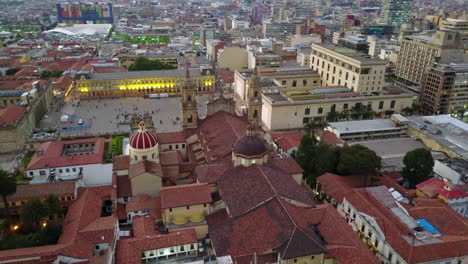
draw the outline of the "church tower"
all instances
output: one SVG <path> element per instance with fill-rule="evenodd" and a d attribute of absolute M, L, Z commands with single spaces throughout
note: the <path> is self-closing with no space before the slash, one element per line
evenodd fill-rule
<path fill-rule="evenodd" d="M 192 81 L 190 77 L 189 68 L 187 67 L 186 71 L 185 82 L 182 88 L 181 94 L 182 106 L 181 110 L 182 126 L 184 129 L 189 128 L 197 128 L 198 120 L 198 114 L 196 98 L 196 92 L 195 85 Z"/>
<path fill-rule="evenodd" d="M 262 91 L 262 87 L 260 81 L 260 77 L 257 71 L 256 66 L 253 70 L 253 73 L 251 77 L 250 82 L 248 93 L 247 112 L 249 122 L 255 125 L 261 126 L 261 121 L 262 101 L 261 97 Z"/>

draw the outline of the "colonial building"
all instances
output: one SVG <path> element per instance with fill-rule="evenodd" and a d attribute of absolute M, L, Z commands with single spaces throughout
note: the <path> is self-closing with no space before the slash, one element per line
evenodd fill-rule
<path fill-rule="evenodd" d="M 180 95 L 183 86 L 185 82 L 186 70 L 182 69 L 174 70 L 142 71 L 136 71 L 117 73 L 97 73 L 81 72 L 75 75 L 76 81 L 75 87 L 81 97 L 115 97 L 140 96 L 157 93 L 167 93 L 170 95 Z M 215 77 L 211 68 L 202 68 L 198 69 L 190 69 L 190 75 L 193 81 L 194 89 L 199 93 L 207 93 L 215 90 Z"/>

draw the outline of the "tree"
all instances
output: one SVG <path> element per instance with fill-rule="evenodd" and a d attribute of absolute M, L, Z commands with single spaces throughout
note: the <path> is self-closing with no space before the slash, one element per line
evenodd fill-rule
<path fill-rule="evenodd" d="M 303 168 L 304 172 L 304 179 L 310 186 L 314 187 L 316 182 L 316 178 L 324 173 L 329 172 L 334 172 L 338 158 L 339 154 L 339 148 L 337 148 L 321 142 L 318 142 L 313 134 L 306 134 L 302 139 L 299 148 L 295 154 L 295 158 L 299 165 Z"/>
<path fill-rule="evenodd" d="M 62 214 L 62 208 L 60 202 L 60 201 L 57 197 L 53 195 L 49 195 L 44 201 L 44 204 L 46 208 L 48 216 L 49 215 L 56 216 L 60 217 Z"/>
<path fill-rule="evenodd" d="M 38 230 L 40 226 L 40 222 L 48 215 L 47 209 L 44 203 L 38 198 L 32 198 L 32 199 L 26 202 L 22 207 L 20 211 L 20 217 L 24 224 L 25 224 L 31 227 L 36 230 Z"/>
<path fill-rule="evenodd" d="M 322 120 L 312 120 L 304 126 L 304 128 L 307 134 L 312 134 L 315 138 L 315 130 L 322 130 L 329 125 L 326 121 Z"/>
<path fill-rule="evenodd" d="M 5 71 L 5 75 L 10 76 L 15 74 L 21 69 L 17 68 L 12 68 L 8 69 Z"/>
<path fill-rule="evenodd" d="M 419 148 L 414 150 L 407 153 L 403 159 L 404 167 L 402 171 L 402 175 L 406 180 L 409 183 L 410 187 L 414 187 L 418 184 L 430 178 L 433 170 L 434 162 L 433 158 L 430 151 L 423 148 Z"/>
<path fill-rule="evenodd" d="M 153 60 L 143 57 L 140 56 L 135 59 L 133 63 L 128 70 L 133 71 L 141 71 L 158 70 L 175 69 L 178 67 L 168 64 L 164 63 L 159 60 Z"/>
<path fill-rule="evenodd" d="M 381 167 L 381 158 L 373 151 L 364 146 L 360 145 L 353 145 L 351 146 L 346 146 L 341 150 L 339 159 L 336 170 L 341 175 L 362 175 L 363 177 L 364 185 L 367 185 L 369 181 L 369 177 L 376 174 L 380 171 Z"/>
<path fill-rule="evenodd" d="M 339 113 L 335 111 L 331 111 L 327 113 L 327 118 L 325 119 L 329 122 L 337 122 L 340 116 L 340 113 Z"/>
<path fill-rule="evenodd" d="M 16 193 L 16 179 L 12 174 L 7 171 L 0 169 L 0 194 L 2 197 L 5 209 L 5 212 L 7 220 L 10 221 L 10 216 L 9 207 L 7 199 L 7 196 L 11 195 L 15 193 Z"/>

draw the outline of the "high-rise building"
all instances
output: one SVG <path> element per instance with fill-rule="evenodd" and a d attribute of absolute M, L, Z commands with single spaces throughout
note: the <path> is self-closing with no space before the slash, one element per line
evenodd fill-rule
<path fill-rule="evenodd" d="M 112 4 L 108 3 L 59 3 L 56 5 L 57 11 L 58 23 L 75 24 L 113 24 L 114 20 Z"/>
<path fill-rule="evenodd" d="M 413 0 L 385 0 L 382 6 L 381 17 L 381 22 L 390 25 L 394 26 L 398 29 L 402 23 L 410 22 L 411 18 L 412 4 Z"/>
<path fill-rule="evenodd" d="M 468 63 L 456 64 L 439 64 L 435 63 L 423 76 L 422 85 L 419 100 L 420 109 L 421 113 L 429 115 L 436 114 L 445 114 L 449 113 L 461 118 L 468 114 Z"/>
<path fill-rule="evenodd" d="M 400 53 L 398 57 L 396 68 L 396 76 L 406 81 L 416 84 L 421 84 L 421 79 L 424 72 L 435 62 L 440 62 L 440 63 L 460 60 L 463 59 L 463 50 L 460 44 L 460 35 L 454 31 L 438 31 L 430 35 L 412 35 L 404 37 L 401 43 Z"/>
<path fill-rule="evenodd" d="M 275 38 L 279 40 L 284 40 L 290 35 L 294 35 L 296 32 L 296 26 L 302 24 L 302 22 L 282 21 L 276 22 L 278 21 L 263 21 L 262 28 L 263 37 L 266 38 Z"/>

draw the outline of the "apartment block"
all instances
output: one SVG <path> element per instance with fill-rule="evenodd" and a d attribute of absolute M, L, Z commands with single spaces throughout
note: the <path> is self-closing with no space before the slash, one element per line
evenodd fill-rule
<path fill-rule="evenodd" d="M 423 76 L 422 84 L 419 99 L 420 108 L 423 114 L 445 114 L 449 113 L 461 117 L 465 116 L 468 111 L 467 107 L 468 103 L 468 63 L 458 64 L 439 64 L 435 63 Z"/>
<path fill-rule="evenodd" d="M 358 52 L 354 50 L 330 44 L 314 44 L 312 48 L 310 63 L 310 68 L 317 71 L 321 75 L 324 86 L 345 86 L 353 91 L 369 93 L 381 91 L 385 83 L 384 79 L 387 62 L 379 59 L 372 59 L 369 55 Z"/>
<path fill-rule="evenodd" d="M 412 35 L 404 37 L 401 43 L 400 52 L 396 67 L 396 76 L 402 79 L 415 84 L 421 84 L 423 73 L 435 62 L 441 62 L 458 61 L 464 57 L 460 44 L 460 35 L 454 31 L 438 31 L 429 35 Z"/>

